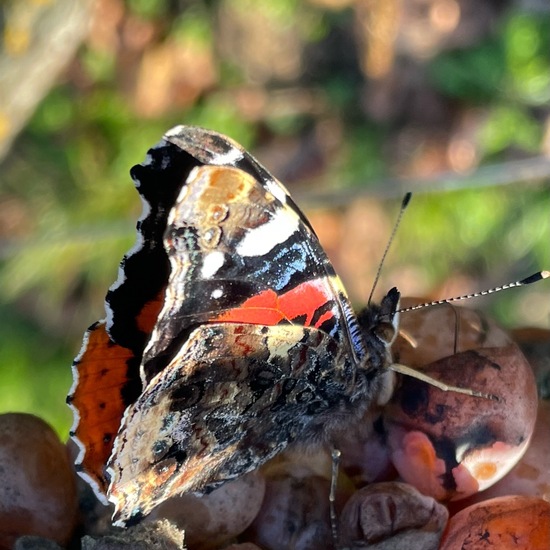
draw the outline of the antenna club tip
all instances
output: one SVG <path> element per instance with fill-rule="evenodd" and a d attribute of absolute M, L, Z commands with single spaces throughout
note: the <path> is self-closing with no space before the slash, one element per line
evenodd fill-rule
<path fill-rule="evenodd" d="M 542 271 L 540 271 L 518 282 L 521 284 L 524 285 L 533 283 L 550 277 L 550 271 L 546 270 Z"/>
<path fill-rule="evenodd" d="M 403 209 L 407 207 L 412 197 L 412 193 L 411 192 L 407 192 L 404 197 L 403 199 L 401 208 Z"/>

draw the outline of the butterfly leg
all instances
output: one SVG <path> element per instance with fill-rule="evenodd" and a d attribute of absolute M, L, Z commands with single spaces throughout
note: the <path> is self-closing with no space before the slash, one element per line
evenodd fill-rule
<path fill-rule="evenodd" d="M 331 481 L 329 497 L 330 517 L 331 529 L 334 546 L 335 549 L 339 548 L 338 543 L 338 527 L 337 522 L 338 520 L 335 505 L 337 485 L 341 452 L 337 448 L 332 448 L 331 453 L 332 464 L 331 475 Z"/>

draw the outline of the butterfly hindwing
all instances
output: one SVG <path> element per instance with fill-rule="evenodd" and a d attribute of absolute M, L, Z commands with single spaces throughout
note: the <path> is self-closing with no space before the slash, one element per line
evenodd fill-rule
<path fill-rule="evenodd" d="M 148 513 L 152 507 L 169 497 L 184 492 L 207 490 L 256 468 L 280 451 L 298 437 L 321 439 L 328 425 L 349 409 L 356 381 L 350 359 L 331 336 L 320 330 L 297 325 L 267 326 L 238 323 L 203 324 L 192 332 L 182 348 L 167 367 L 155 376 L 138 400 L 126 413 L 122 427 L 124 436 L 117 444 L 116 459 L 110 462 L 111 483 L 110 496 L 117 506 L 116 519 L 125 522 L 133 516 Z"/>
<path fill-rule="evenodd" d="M 139 389 L 132 386 L 128 377 L 128 370 L 134 359 L 133 353 L 129 350 L 113 343 L 106 331 L 105 322 L 97 322 L 89 328 L 85 335 L 82 350 L 73 363 L 73 386 L 67 399 L 74 412 L 75 421 L 71 430 L 71 436 L 79 447 L 79 454 L 76 463 L 77 470 L 93 487 L 101 500 L 106 503 L 105 495 L 108 483 L 104 470 L 105 465 L 111 453 L 114 440 L 119 429 L 121 416 L 129 402 L 125 401 L 125 392 L 139 393 Z M 139 363 L 134 369 L 139 372 Z"/>

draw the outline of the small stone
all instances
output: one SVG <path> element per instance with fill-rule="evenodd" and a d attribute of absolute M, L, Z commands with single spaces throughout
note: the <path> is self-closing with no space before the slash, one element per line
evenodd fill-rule
<path fill-rule="evenodd" d="M 331 529 L 329 497 L 331 480 L 330 456 L 325 452 L 304 453 L 288 451 L 264 466 L 263 471 L 266 478 L 266 492 L 260 512 L 245 534 L 245 540 L 252 542 L 266 550 L 278 550 L 283 548 L 291 550 L 303 550 L 315 548 L 317 550 L 332 550 L 334 545 Z M 336 510 L 339 511 L 351 492 L 349 480 L 343 473 L 338 479 L 338 488 L 336 498 Z"/>
<path fill-rule="evenodd" d="M 444 304 L 412 311 L 404 312 L 400 315 L 399 332 L 392 346 L 392 356 L 394 361 L 413 368 L 421 368 L 428 364 L 457 353 L 479 348 L 501 347 L 509 344 L 513 341 L 508 334 L 490 319 L 481 313 L 465 307 L 458 307 L 451 304 Z M 405 308 L 427 302 L 428 299 L 404 297 L 400 303 L 400 308 Z"/>
<path fill-rule="evenodd" d="M 373 484 L 358 491 L 348 500 L 342 512 L 339 525 L 340 529 L 340 543 L 347 548 L 360 548 L 367 547 L 373 550 L 436 550 L 447 522 L 448 514 L 446 508 L 430 497 L 423 495 L 411 486 L 403 483 L 393 482 Z"/>
<path fill-rule="evenodd" d="M 452 354 L 420 368 L 421 373 L 448 385 L 479 392 L 485 396 L 466 395 L 453 390 L 445 391 L 426 382 L 408 376 L 402 378 L 401 383 L 384 411 L 384 422 L 387 430 L 392 462 L 403 480 L 415 486 L 422 492 L 442 501 L 463 499 L 486 489 L 501 479 L 515 466 L 525 452 L 533 433 L 537 414 L 537 391 L 532 369 L 515 343 L 503 346 L 472 349 Z"/>
<path fill-rule="evenodd" d="M 41 537 L 33 536 L 25 536 L 18 538 L 12 550 L 63 550 L 61 546 L 60 546 L 52 540 Z"/>
<path fill-rule="evenodd" d="M 49 425 L 36 416 L 20 413 L 7 413 L 0 416 L 0 548 L 12 548 L 17 538 L 26 535 L 33 535 L 49 539 L 63 546 L 69 541 L 77 521 L 77 508 L 76 485 L 73 470 L 66 452 L 66 448 Z"/>
<path fill-rule="evenodd" d="M 461 511 L 451 518 L 441 544 L 440 550 L 462 550 L 468 548 L 479 549 L 520 550 L 548 550 L 550 542 L 550 503 L 537 497 L 523 496 L 504 496 L 477 503 Z"/>
<path fill-rule="evenodd" d="M 124 530 L 120 530 L 120 533 L 97 538 L 86 536 L 82 538 L 82 550 L 184 550 L 184 532 L 165 519 L 161 521 L 143 523 L 131 528 Z"/>
<path fill-rule="evenodd" d="M 172 522 L 180 528 L 185 530 L 185 543 L 193 550 L 203 550 L 222 547 L 223 543 L 227 543 L 245 530 L 252 522 L 260 509 L 264 495 L 265 483 L 262 475 L 258 472 L 251 473 L 224 484 L 210 493 L 202 496 L 187 494 L 170 498 L 155 508 L 148 517 L 147 521 L 165 518 Z"/>

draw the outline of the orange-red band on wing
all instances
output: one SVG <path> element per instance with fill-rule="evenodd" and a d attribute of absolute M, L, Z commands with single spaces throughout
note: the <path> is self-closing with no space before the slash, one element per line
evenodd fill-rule
<path fill-rule="evenodd" d="M 284 320 L 289 321 L 304 316 L 303 326 L 312 326 L 319 327 L 334 316 L 333 311 L 326 311 L 316 319 L 313 326 L 316 311 L 335 298 L 329 286 L 324 279 L 318 279 L 305 282 L 279 296 L 272 290 L 267 290 L 248 299 L 239 306 L 223 313 L 214 319 L 218 322 L 230 322 L 274 326 Z"/>
<path fill-rule="evenodd" d="M 147 334 L 151 334 L 163 305 L 165 289 L 163 287 L 158 293 L 155 298 L 145 303 L 136 320 L 137 322 L 137 328 L 141 331 Z"/>

